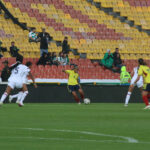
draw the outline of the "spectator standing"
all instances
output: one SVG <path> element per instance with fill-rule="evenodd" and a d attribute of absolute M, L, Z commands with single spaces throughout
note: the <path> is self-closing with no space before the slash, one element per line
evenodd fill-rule
<path fill-rule="evenodd" d="M 116 48 L 115 52 L 113 54 L 114 63 L 114 67 L 117 67 L 115 68 L 120 70 L 122 66 L 122 62 L 119 51 L 119 48 Z"/>
<path fill-rule="evenodd" d="M 62 51 L 64 54 L 68 54 L 70 50 L 70 46 L 68 44 L 68 37 L 65 37 L 62 45 Z"/>
<path fill-rule="evenodd" d="M 37 42 L 37 39 L 36 28 L 32 28 L 30 32 L 29 33 L 29 42 Z"/>
<path fill-rule="evenodd" d="M 120 81 L 121 84 L 128 84 L 129 82 L 130 79 L 131 81 L 131 75 L 129 73 L 128 71 L 127 73 L 126 66 L 122 66 L 121 68 Z"/>
<path fill-rule="evenodd" d="M 1 78 L 3 82 L 7 82 L 10 75 L 10 69 L 9 71 L 8 61 L 6 60 L 3 62 L 2 62 L 4 66 L 3 70 L 1 72 Z"/>
<path fill-rule="evenodd" d="M 15 42 L 11 42 L 10 53 L 12 57 L 15 57 L 21 59 L 19 60 L 23 60 L 23 56 L 19 54 L 19 49 L 15 46 Z"/>
<path fill-rule="evenodd" d="M 41 30 L 43 31 L 38 34 L 38 39 L 40 42 L 40 53 L 41 57 L 44 52 L 47 53 L 48 53 L 48 45 L 52 38 L 50 37 L 49 33 L 46 32 L 45 28 L 44 28 Z"/>
<path fill-rule="evenodd" d="M 111 69 L 113 65 L 113 55 L 109 49 L 108 49 L 104 56 L 105 57 L 101 60 L 101 64 L 105 67 Z"/>

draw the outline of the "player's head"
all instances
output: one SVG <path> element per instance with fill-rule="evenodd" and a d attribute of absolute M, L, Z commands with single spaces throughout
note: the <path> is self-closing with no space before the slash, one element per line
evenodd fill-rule
<path fill-rule="evenodd" d="M 22 63 L 23 63 L 23 57 L 20 55 L 19 54 L 16 58 L 16 61 Z"/>
<path fill-rule="evenodd" d="M 141 58 L 139 59 L 138 60 L 139 65 L 145 65 L 147 64 L 143 61 L 145 60 Z"/>
<path fill-rule="evenodd" d="M 78 70 L 79 70 L 77 65 L 73 65 L 73 69 L 75 73 L 76 72 L 77 74 Z"/>
<path fill-rule="evenodd" d="M 26 66 L 30 68 L 32 67 L 32 62 L 28 61 L 27 63 L 26 61 Z"/>

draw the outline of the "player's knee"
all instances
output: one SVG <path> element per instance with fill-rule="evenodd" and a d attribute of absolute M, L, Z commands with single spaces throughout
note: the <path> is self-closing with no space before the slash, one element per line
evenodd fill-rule
<path fill-rule="evenodd" d="M 27 91 L 23 92 L 27 95 L 30 93 Z"/>

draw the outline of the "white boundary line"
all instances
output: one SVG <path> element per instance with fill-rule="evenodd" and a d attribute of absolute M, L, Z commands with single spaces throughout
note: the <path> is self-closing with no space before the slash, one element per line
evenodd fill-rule
<path fill-rule="evenodd" d="M 67 130 L 52 129 L 35 128 L 19 128 L 25 130 L 41 131 L 46 131 L 61 132 L 76 133 L 78 133 L 88 135 L 92 135 L 99 136 L 108 137 L 119 138 L 124 140 L 126 141 L 122 141 L 120 142 L 134 143 L 138 143 L 139 141 L 138 140 L 131 137 L 120 136 L 107 134 L 99 133 L 92 132 L 86 131 L 81 131 Z"/>

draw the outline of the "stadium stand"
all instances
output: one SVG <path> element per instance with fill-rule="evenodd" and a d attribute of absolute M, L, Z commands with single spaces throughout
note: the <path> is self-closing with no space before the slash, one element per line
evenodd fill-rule
<path fill-rule="evenodd" d="M 150 7 L 150 0 L 111 0 L 107 1 L 103 0 L 93 0 L 96 2 L 101 2 L 101 6 L 107 8 L 114 8 L 112 9 L 116 12 L 120 12 L 121 17 L 122 16 L 125 16 L 129 18 L 127 19 L 134 21 L 135 25 L 141 25 L 143 29 L 149 29 L 150 21 L 149 17 Z"/>
<path fill-rule="evenodd" d="M 125 23 L 122 23 L 118 20 L 107 14 L 103 11 L 98 9 L 94 6 L 89 3 L 85 0 L 35 0 L 2 0 L 2 1 L 6 7 L 16 19 L 17 17 L 20 23 L 26 23 L 28 27 L 35 27 L 39 33 L 43 27 L 48 31 L 55 41 L 62 41 L 66 35 L 69 39 L 69 44 L 71 48 L 78 49 L 79 53 L 87 53 L 87 60 L 75 59 L 75 57 L 71 52 L 68 57 L 74 62 L 81 68 L 80 72 L 81 78 L 102 79 L 115 79 L 119 77 L 119 75 L 113 73 L 108 70 L 102 71 L 102 68 L 99 66 L 95 66 L 91 63 L 90 59 L 99 59 L 103 58 L 106 49 L 110 49 L 114 51 L 116 47 L 119 47 L 122 59 L 125 59 L 125 63 L 128 65 L 129 63 L 129 70 L 136 65 L 136 60 L 140 57 L 145 59 L 149 59 L 150 53 L 149 48 L 150 46 L 149 37 L 145 32 L 141 32 Z M 7 48 L 10 44 L 10 40 L 16 42 L 17 47 L 19 47 L 24 57 L 31 60 L 34 62 L 40 57 L 39 43 L 28 43 L 28 31 L 23 30 L 16 25 L 10 20 L 6 20 L 1 13 L 1 18 L 0 25 L 5 36 L 11 35 L 11 38 L 4 38 L 0 35 L 0 39 L 4 44 Z M 100 0 L 93 0 L 96 2 L 101 2 L 103 6 L 108 7 L 118 8 L 121 13 L 123 9 L 120 10 L 121 7 L 121 1 L 124 6 L 128 5 L 127 9 L 133 7 L 125 0 L 113 0 L 108 1 Z M 62 78 L 67 77 L 61 71 L 61 65 L 56 70 L 56 66 L 51 67 L 47 66 L 45 70 L 52 73 L 52 77 L 49 74 L 49 78 L 58 78 L 58 77 Z M 41 71 L 45 68 L 41 66 L 34 66 L 33 72 L 42 78 L 47 78 L 46 72 Z M 58 53 L 61 51 L 61 47 L 57 47 L 56 43 L 52 43 L 49 47 L 49 52 L 54 52 Z M 6 57 L 11 57 L 7 51 L 4 55 Z M 12 62 L 12 57 L 8 59 Z M 136 13 L 139 10 L 134 9 Z M 117 2 L 120 2 L 119 7 Z"/>

